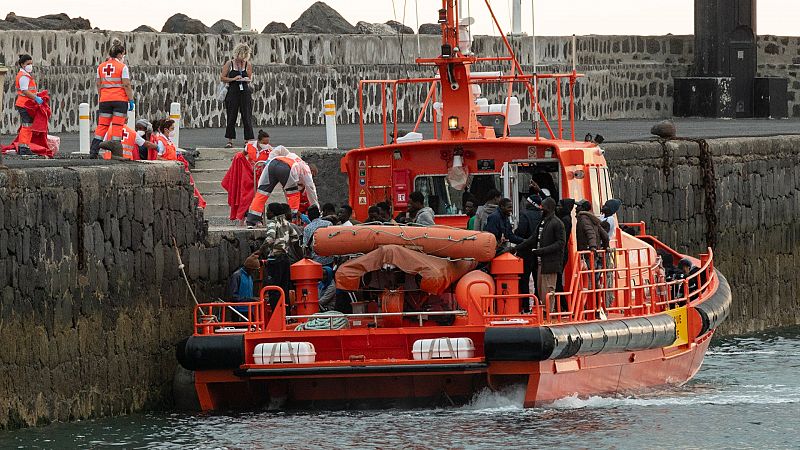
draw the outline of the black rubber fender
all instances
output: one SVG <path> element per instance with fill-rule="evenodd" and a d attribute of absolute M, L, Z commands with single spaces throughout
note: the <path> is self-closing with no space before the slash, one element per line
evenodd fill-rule
<path fill-rule="evenodd" d="M 484 353 L 487 361 L 542 361 L 550 358 L 554 348 L 554 340 L 552 332 L 546 327 L 519 328 L 515 327 L 491 327 L 486 330 L 484 338 Z"/>
<path fill-rule="evenodd" d="M 702 328 L 699 337 L 707 333 L 707 332 L 716 328 L 726 319 L 730 311 L 732 300 L 732 294 L 730 286 L 726 279 L 719 271 L 715 271 L 719 282 L 718 287 L 712 296 L 695 307 L 699 314 L 702 320 Z"/>
<path fill-rule="evenodd" d="M 183 340 L 176 345 L 176 357 L 181 366 L 188 370 L 231 369 L 238 369 L 244 362 L 244 334 L 236 335 L 223 335 L 191 336 Z"/>

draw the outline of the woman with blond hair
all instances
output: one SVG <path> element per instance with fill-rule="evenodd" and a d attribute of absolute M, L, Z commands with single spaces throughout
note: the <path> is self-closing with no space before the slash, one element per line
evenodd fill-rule
<path fill-rule="evenodd" d="M 250 61 L 251 53 L 250 47 L 244 43 L 239 43 L 234 47 L 232 60 L 227 61 L 223 67 L 220 77 L 221 81 L 228 84 L 227 94 L 224 100 L 227 114 L 227 124 L 225 136 L 228 140 L 226 148 L 233 148 L 233 141 L 236 137 L 236 126 L 237 118 L 240 114 L 244 132 L 245 142 L 253 140 L 254 136 L 252 121 L 252 91 L 250 84 L 252 79 L 253 69 Z"/>

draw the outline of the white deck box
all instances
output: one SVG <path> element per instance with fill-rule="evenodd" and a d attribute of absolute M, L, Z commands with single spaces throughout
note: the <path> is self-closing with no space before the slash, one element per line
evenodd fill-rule
<path fill-rule="evenodd" d="M 418 340 L 414 342 L 412 351 L 413 359 L 418 360 L 449 359 L 462 359 L 474 357 L 475 349 L 472 339 L 464 337 L 458 338 L 446 338 L 426 339 Z"/>
<path fill-rule="evenodd" d="M 302 364 L 314 363 L 316 355 L 314 344 L 307 342 L 286 342 L 270 343 L 265 343 L 259 344 L 255 347 L 253 356 L 255 360 L 255 364 L 261 365 L 276 364 L 285 364 L 289 363 Z"/>

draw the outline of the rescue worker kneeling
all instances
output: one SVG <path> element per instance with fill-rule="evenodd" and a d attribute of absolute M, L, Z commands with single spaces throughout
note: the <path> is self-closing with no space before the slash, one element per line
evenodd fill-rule
<path fill-rule="evenodd" d="M 301 197 L 301 190 L 304 189 L 308 196 L 310 205 L 319 205 L 311 167 L 297 155 L 288 151 L 284 146 L 278 146 L 271 151 L 266 166 L 259 179 L 257 190 L 246 217 L 246 224 L 251 227 L 262 221 L 263 212 L 270 196 L 279 183 L 282 186 L 292 213 L 296 214 L 299 209 Z"/>
<path fill-rule="evenodd" d="M 99 149 L 111 151 L 112 156 L 119 157 L 130 160 L 140 160 L 140 148 L 145 148 L 149 150 L 157 150 L 157 145 L 144 139 L 143 134 L 136 131 L 126 126 L 120 127 L 111 127 L 104 140 L 99 146 Z"/>

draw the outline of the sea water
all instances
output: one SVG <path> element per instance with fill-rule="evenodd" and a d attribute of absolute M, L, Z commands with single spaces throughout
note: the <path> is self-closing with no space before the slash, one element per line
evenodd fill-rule
<path fill-rule="evenodd" d="M 542 408 L 522 409 L 524 390 L 521 386 L 513 386 L 501 392 L 480 392 L 466 406 L 436 409 L 291 412 L 270 411 L 219 415 L 159 413 L 87 421 L 0 433 L 0 448 L 40 448 L 293 449 L 361 448 L 404 449 L 514 449 L 537 448 L 800 448 L 800 327 L 761 334 L 715 340 L 707 353 L 704 364 L 697 376 L 685 386 L 636 396 L 592 397 L 588 398 L 568 397 Z"/>

